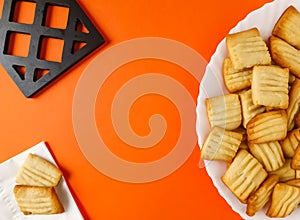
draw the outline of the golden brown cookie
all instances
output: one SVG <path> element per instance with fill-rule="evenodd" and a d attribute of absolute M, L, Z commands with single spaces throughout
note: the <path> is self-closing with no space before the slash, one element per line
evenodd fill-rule
<path fill-rule="evenodd" d="M 239 133 L 231 131 L 228 131 L 222 128 L 218 127 L 213 127 L 210 132 L 205 141 L 201 150 L 201 158 L 207 160 L 220 160 L 230 162 L 236 154 L 237 151 L 241 143 L 241 142 L 243 135 Z"/>
<path fill-rule="evenodd" d="M 287 116 L 288 124 L 287 123 L 288 129 L 289 131 L 293 129 L 295 124 L 294 120 L 296 115 L 299 113 L 300 97 L 300 80 L 298 79 L 296 79 L 292 85 L 289 94 L 289 105 L 286 111 L 287 112 Z"/>
<path fill-rule="evenodd" d="M 25 215 L 36 214 L 55 214 L 64 212 L 64 209 L 57 196 L 55 191 L 53 187 L 30 186 L 22 185 L 16 185 L 14 188 L 14 195 L 20 209 Z"/>
<path fill-rule="evenodd" d="M 269 40 L 270 44 L 270 51 L 272 59 L 279 65 L 282 67 L 287 68 L 297 77 L 300 78 L 300 52 L 295 48 L 286 42 L 279 38 L 274 36 L 271 36 Z"/>
<path fill-rule="evenodd" d="M 266 142 L 281 140 L 285 138 L 287 133 L 287 119 L 285 110 L 279 110 L 277 111 L 271 111 L 259 114 L 250 120 L 247 125 L 247 132 L 248 142 L 251 144 L 265 143 Z"/>
<path fill-rule="evenodd" d="M 265 179 L 268 175 L 261 164 L 247 151 L 242 149 L 243 150 L 239 150 L 236 156 L 232 162 L 222 178 L 222 180 L 224 183 L 242 203 L 246 203 L 247 199 L 251 193 L 257 190 L 260 185 Z"/>
<path fill-rule="evenodd" d="M 274 65 L 267 66 L 253 66 L 253 74 L 251 90 L 252 90 L 252 99 L 254 105 L 261 105 L 271 107 L 278 109 L 287 109 L 289 104 L 289 97 L 288 93 L 289 69 L 287 68 L 282 68 L 278 66 Z"/>
<path fill-rule="evenodd" d="M 268 172 L 274 171 L 278 169 L 284 165 L 285 159 L 283 154 L 282 149 L 278 141 L 271 141 L 273 142 L 269 142 L 257 144 L 249 144 L 249 147 L 250 151 L 255 158 L 261 163 Z"/>
<path fill-rule="evenodd" d="M 284 165 L 279 168 L 279 169 L 276 170 L 268 173 L 273 174 L 274 174 L 278 175 L 279 179 L 279 182 L 285 182 L 296 178 L 296 170 L 291 168 L 291 159 L 286 159 Z"/>
<path fill-rule="evenodd" d="M 211 127 L 217 126 L 220 127 L 224 128 L 228 130 L 232 130 L 238 128 L 241 124 L 242 118 L 240 101 L 239 100 L 239 96 L 236 94 L 226 94 L 226 95 L 214 97 L 206 99 L 206 106 L 208 117 Z"/>
<path fill-rule="evenodd" d="M 292 158 L 294 155 L 296 147 L 299 145 L 300 141 L 300 128 L 296 129 L 295 129 L 287 133 L 287 135 L 285 139 L 281 141 L 280 142 L 281 145 L 283 150 L 284 155 L 288 158 Z"/>
<path fill-rule="evenodd" d="M 48 161 L 38 156 L 30 153 L 22 166 L 18 172 L 16 179 L 17 184 L 25 185 L 38 186 L 56 186 L 59 182 L 62 176 L 62 172 L 54 165 Z"/>
<path fill-rule="evenodd" d="M 250 88 L 251 84 L 252 76 L 252 69 L 240 70 L 238 70 L 234 69 L 232 62 L 229 58 L 225 58 L 223 62 L 222 71 L 225 85 L 229 92 L 233 93 L 244 89 Z"/>
<path fill-rule="evenodd" d="M 274 27 L 272 34 L 284 40 L 293 46 L 294 46 L 299 49 L 300 49 L 300 15 L 296 8 L 293 6 L 289 6 L 284 12 L 278 20 Z"/>
<path fill-rule="evenodd" d="M 289 215 L 296 209 L 300 202 L 300 188 L 286 184 L 282 183 L 279 183 L 275 185 L 272 196 L 271 203 L 271 204 L 267 212 L 267 216 L 273 218 L 283 218 Z"/>
<path fill-rule="evenodd" d="M 267 65 L 271 64 L 271 58 L 266 44 L 263 40 L 257 28 L 253 28 L 247 30 L 232 34 L 228 34 L 226 38 L 226 44 L 228 51 L 229 56 L 232 62 L 234 68 L 238 70 L 242 70 L 253 67 L 255 65 Z"/>
<path fill-rule="evenodd" d="M 247 215 L 252 216 L 254 216 L 256 212 L 260 211 L 266 204 L 270 199 L 273 191 L 273 189 L 278 182 L 279 179 L 277 175 L 270 175 L 254 193 L 250 195 L 247 201 L 247 207 L 246 211 Z"/>

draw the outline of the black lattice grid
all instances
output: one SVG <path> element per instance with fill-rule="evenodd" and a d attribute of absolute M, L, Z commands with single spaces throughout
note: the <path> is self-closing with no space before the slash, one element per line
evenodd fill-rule
<path fill-rule="evenodd" d="M 105 42 L 103 37 L 96 28 L 75 0 L 4 0 L 2 17 L 0 20 L 0 60 L 4 68 L 26 97 L 31 97 L 52 81 Z M 40 59 L 41 45 L 42 38 L 48 38 L 61 39 L 64 43 L 61 62 L 56 62 Z M 7 54 L 10 33 L 23 33 L 31 35 L 28 56 L 24 57 Z M 47 27 L 45 23 L 47 7 L 56 6 L 66 7 L 69 9 L 68 18 L 66 29 L 62 29 Z M 13 20 L 15 5 L 19 1 L 36 3 L 36 7 L 34 16 L 34 20 L 32 24 L 26 24 L 14 22 Z M 77 28 L 79 23 L 84 25 L 88 29 L 88 33 L 78 31 Z M 76 42 L 84 42 L 85 46 L 78 50 L 74 50 Z M 40 70 L 46 70 L 50 72 L 41 77 L 36 77 Z M 18 67 L 23 67 L 26 69 L 24 77 L 18 71 Z"/>

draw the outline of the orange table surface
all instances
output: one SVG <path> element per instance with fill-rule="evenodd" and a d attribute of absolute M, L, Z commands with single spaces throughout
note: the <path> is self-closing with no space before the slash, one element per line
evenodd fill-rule
<path fill-rule="evenodd" d="M 106 176 L 93 167 L 81 152 L 73 130 L 72 111 L 75 90 L 78 82 L 88 64 L 105 50 L 117 44 L 131 39 L 147 37 L 158 37 L 175 40 L 182 43 L 198 52 L 204 59 L 208 61 L 219 43 L 234 26 L 250 12 L 271 1 L 267 0 L 190 1 L 132 0 L 125 1 L 115 0 L 78 0 L 78 2 L 103 34 L 107 40 L 106 44 L 81 61 L 53 83 L 32 98 L 25 98 L 1 66 L 0 71 L 0 163 L 41 141 L 45 141 L 67 180 L 74 197 L 85 219 L 128 219 L 132 220 L 145 219 L 242 219 L 239 215 L 232 211 L 230 207 L 218 193 L 204 168 L 199 168 L 199 147 L 195 144 L 193 152 L 189 158 L 181 167 L 171 174 L 161 179 L 146 183 L 133 183 L 123 182 Z M 144 60 L 130 63 L 112 73 L 103 86 L 99 95 L 101 102 L 97 102 L 98 116 L 98 129 L 109 148 L 119 156 L 127 160 L 141 163 L 158 159 L 170 151 L 178 139 L 180 124 L 175 106 L 169 103 L 169 100 L 154 95 L 147 97 L 131 110 L 130 120 L 134 129 L 141 135 L 146 135 L 149 130 L 148 123 L 149 116 L 157 111 L 162 114 L 169 125 L 164 140 L 153 149 L 143 151 L 130 148 L 117 138 L 113 130 L 109 109 L 112 97 L 124 83 L 141 72 L 156 72 L 163 71 L 180 81 L 190 93 L 196 103 L 198 92 L 199 82 L 192 78 L 183 70 L 159 61 Z M 172 71 L 177 71 L 179 76 L 172 75 Z"/>

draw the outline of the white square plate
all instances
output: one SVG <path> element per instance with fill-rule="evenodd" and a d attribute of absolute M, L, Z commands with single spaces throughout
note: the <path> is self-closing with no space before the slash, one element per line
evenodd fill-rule
<path fill-rule="evenodd" d="M 19 209 L 14 197 L 13 193 L 13 189 L 16 184 L 15 180 L 18 169 L 20 168 L 27 157 L 29 153 L 35 154 L 57 165 L 54 160 L 52 156 L 46 146 L 44 142 L 38 144 L 15 156 L 0 164 L 0 220 L 62 220 L 82 220 L 84 219 L 79 210 L 73 198 L 65 180 L 63 176 L 55 190 L 66 212 L 60 214 L 50 215 L 23 215 Z"/>

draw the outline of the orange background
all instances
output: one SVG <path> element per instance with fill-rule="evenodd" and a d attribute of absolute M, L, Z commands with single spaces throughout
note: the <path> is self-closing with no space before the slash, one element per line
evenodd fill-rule
<path fill-rule="evenodd" d="M 134 0 L 123 1 L 119 0 L 78 0 L 80 4 L 108 40 L 107 44 L 89 56 L 33 98 L 26 99 L 1 66 L 0 71 L 0 163 L 43 140 L 46 141 L 53 155 L 63 172 L 80 209 L 86 219 L 152 219 L 241 219 L 238 214 L 234 213 L 218 193 L 204 169 L 199 169 L 199 147 L 195 146 L 194 152 L 186 163 L 170 176 L 155 182 L 140 184 L 133 184 L 116 181 L 107 177 L 96 170 L 82 154 L 77 144 L 72 125 L 72 105 L 74 92 L 78 81 L 85 68 L 103 50 L 123 41 L 140 37 L 160 37 L 172 39 L 181 42 L 194 49 L 208 61 L 214 52 L 216 47 L 226 34 L 233 27 L 251 11 L 260 7 L 271 0 L 235 0 L 219 1 L 215 0 L 203 1 L 194 0 L 190 1 Z M 178 120 L 178 113 L 172 104 L 162 97 L 150 96 L 132 110 L 130 120 L 136 132 L 142 135 L 148 132 L 146 124 L 148 115 L 154 112 L 159 112 L 166 117 L 169 127 L 165 138 L 158 148 L 147 153 L 134 151 L 128 147 L 119 147 L 119 140 L 114 139 L 115 134 L 112 128 L 110 119 L 104 115 L 97 117 L 99 130 L 104 136 L 106 143 L 114 153 L 128 160 L 143 162 L 158 159 L 172 149 L 177 140 L 180 127 Z M 118 88 L 127 80 L 141 72 L 163 72 L 175 77 L 188 89 L 196 101 L 199 84 L 183 70 L 163 62 L 146 60 L 131 63 L 114 72 L 101 90 L 100 97 L 102 101 L 97 103 L 97 108 L 103 104 L 103 110 L 99 110 L 99 114 L 103 113 L 107 114 L 107 106 Z M 25 10 L 21 12 L 26 15 L 30 10 Z"/>

